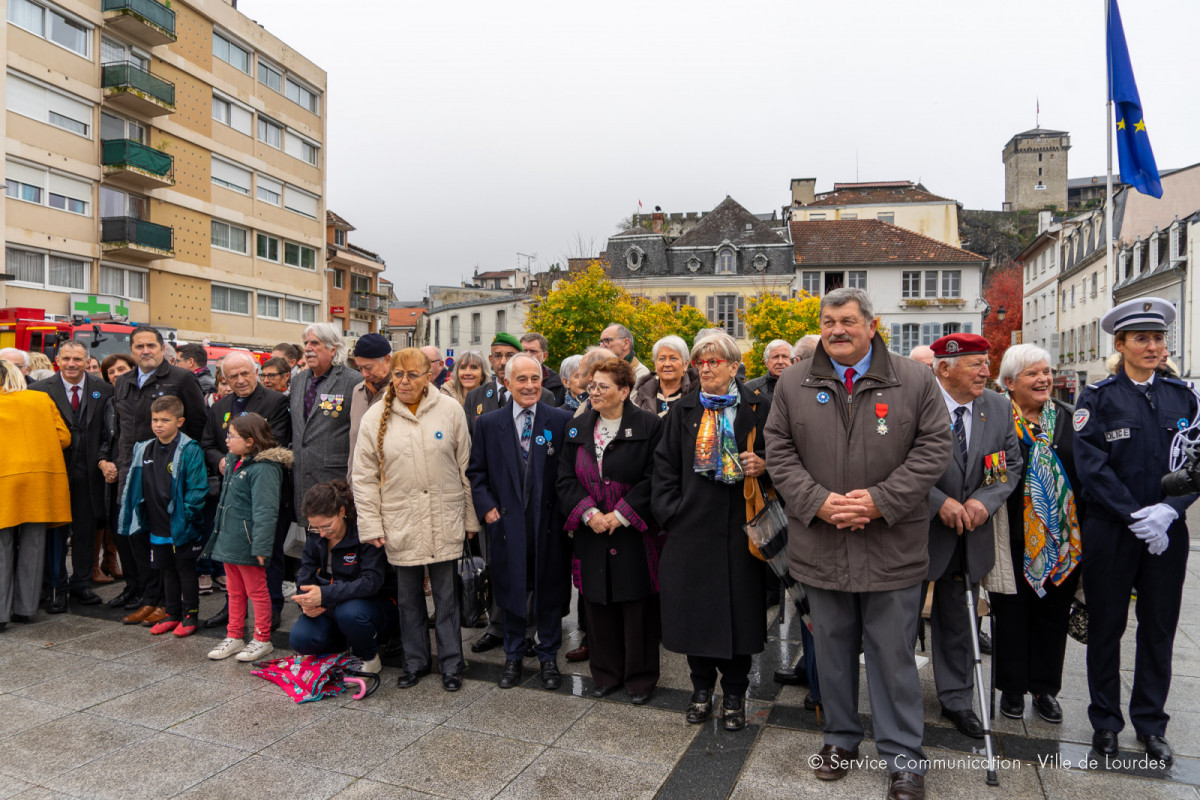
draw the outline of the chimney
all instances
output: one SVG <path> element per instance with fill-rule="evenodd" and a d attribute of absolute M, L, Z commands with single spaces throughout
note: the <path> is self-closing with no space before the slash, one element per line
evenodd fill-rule
<path fill-rule="evenodd" d="M 792 206 L 803 206 L 812 203 L 815 198 L 815 178 L 803 178 L 801 179 L 791 179 Z"/>
<path fill-rule="evenodd" d="M 659 234 L 663 233 L 664 219 L 664 214 L 660 211 L 656 210 L 652 215 L 652 231 Z"/>

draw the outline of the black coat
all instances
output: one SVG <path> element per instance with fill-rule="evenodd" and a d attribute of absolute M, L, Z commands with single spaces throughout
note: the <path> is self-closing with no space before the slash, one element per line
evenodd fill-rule
<path fill-rule="evenodd" d="M 201 438 L 207 417 L 207 411 L 198 381 L 190 370 L 173 366 L 164 359 L 142 386 L 138 387 L 139 369 L 134 369 L 118 377 L 114 385 L 114 431 L 116 446 L 112 460 L 117 464 L 121 477 L 118 484 L 122 487 L 131 462 L 134 445 L 155 437 L 151 428 L 151 404 L 159 397 L 170 395 L 179 397 L 183 401 L 185 420 L 182 432 L 198 442 Z"/>
<path fill-rule="evenodd" d="M 278 446 L 287 448 L 291 446 L 292 430 L 288 397 L 258 384 L 250 396 L 246 406 L 246 413 L 257 413 L 267 420 Z M 218 466 L 228 452 L 226 440 L 235 394 L 220 398 L 209 410 L 204 431 L 200 440 L 210 475 L 219 475 Z"/>
<path fill-rule="evenodd" d="M 559 373 L 543 365 L 542 367 L 543 379 L 543 388 L 552 394 L 555 406 L 561 406 L 563 399 L 566 390 L 560 377 Z"/>
<path fill-rule="evenodd" d="M 107 432 L 106 410 L 113 395 L 113 388 L 100 378 L 85 373 L 81 387 L 82 407 L 78 419 L 71 405 L 61 375 L 57 374 L 32 384 L 28 388 L 49 394 L 72 435 L 71 445 L 63 451 L 71 492 L 80 491 L 85 485 L 91 494 L 92 504 L 97 516 L 103 516 L 106 508 L 106 484 L 98 465 L 102 457 L 102 444 Z"/>
<path fill-rule="evenodd" d="M 659 576 L 664 647 L 674 652 L 725 659 L 737 654 L 752 654 L 762 651 L 766 635 L 766 613 L 762 563 L 749 552 L 742 482 L 728 486 L 697 474 L 693 469 L 696 438 L 703 410 L 697 389 L 678 401 L 664 420 L 664 433 L 655 454 L 652 509 L 667 538 L 660 562 Z M 771 402 L 751 392 L 739 381 L 741 396 L 733 428 L 740 452 L 744 452 L 749 431 L 756 430 L 754 452 L 765 458 L 763 432 Z"/>
<path fill-rule="evenodd" d="M 645 411 L 626 400 L 617 437 L 606 448 L 601 468 L 597 469 L 593 439 L 598 413 L 591 409 L 571 421 L 566 438 L 566 448 L 559 462 L 557 488 L 562 511 L 567 517 L 566 530 L 574 532 L 574 551 L 581 564 L 582 594 L 590 602 L 602 604 L 635 601 L 657 592 L 657 563 L 662 544 L 650 507 L 654 452 L 662 436 L 662 422 L 657 415 Z M 582 521 L 582 514 L 593 507 L 605 513 L 615 509 L 631 524 L 608 534 L 597 534 Z"/>

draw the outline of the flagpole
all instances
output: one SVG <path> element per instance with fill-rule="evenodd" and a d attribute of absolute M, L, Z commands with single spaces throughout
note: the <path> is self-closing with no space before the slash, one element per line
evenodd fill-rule
<path fill-rule="evenodd" d="M 1114 249 L 1113 222 L 1113 184 L 1112 159 L 1114 122 L 1113 113 L 1112 84 L 1112 57 L 1106 44 L 1107 86 L 1106 120 L 1107 166 L 1106 189 L 1106 217 L 1105 221 L 1106 243 L 1106 267 L 1109 277 L 1109 292 L 1115 287 L 1120 278 L 1116 273 L 1116 266 L 1113 261 Z M 1110 0 L 1105 0 L 1105 18 L 1106 40 L 1109 32 L 1111 5 Z"/>

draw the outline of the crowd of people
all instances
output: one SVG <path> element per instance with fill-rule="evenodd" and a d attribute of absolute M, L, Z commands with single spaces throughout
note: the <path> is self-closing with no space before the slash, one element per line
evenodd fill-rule
<path fill-rule="evenodd" d="M 890 773 L 889 798 L 924 797 L 924 710 L 914 651 L 923 604 L 929 603 L 934 678 L 942 715 L 969 738 L 985 735 L 973 705 L 977 628 L 964 597 L 986 587 L 993 612 L 994 655 L 1002 714 L 1021 719 L 1030 694 L 1034 713 L 1056 724 L 1071 602 L 1086 589 L 1091 724 L 1097 753 L 1114 756 L 1122 728 L 1120 650 L 1131 593 L 1137 592 L 1137 656 L 1129 716 L 1151 757 L 1170 762 L 1165 706 L 1188 547 L 1185 511 L 1196 496 L 1166 497 L 1160 484 L 1175 438 L 1200 423 L 1195 393 L 1166 370 L 1165 334 L 1175 310 L 1163 301 L 1123 303 L 1102 319 L 1121 357 L 1115 375 L 1084 390 L 1075 409 L 1053 398 L 1050 354 L 1034 345 L 1011 346 L 999 366 L 1000 393 L 992 390 L 988 341 L 956 332 L 907 359 L 889 351 L 866 293 L 838 288 L 821 298 L 820 334 L 764 347 L 765 375 L 746 382 L 739 344 L 718 328 L 654 341 L 644 365 L 629 329 L 613 322 L 584 353 L 569 354 L 551 371 L 545 337 L 497 333 L 487 353 L 462 352 L 449 368 L 436 347 L 393 349 L 380 334 L 363 335 L 350 355 L 334 325 L 309 325 L 301 348 L 282 343 L 264 364 L 235 350 L 210 369 L 204 347 L 187 344 L 171 355 L 153 327 L 134 332 L 130 352 L 95 363 L 80 342 L 61 343 L 55 372 L 33 382 L 28 354 L 0 350 L 0 422 L 12 447 L 0 474 L 0 625 L 30 622 L 42 600 L 50 614 L 101 602 L 92 585 L 123 579 L 125 588 L 107 603 L 156 635 L 189 636 L 202 626 L 226 629 L 209 658 L 257 661 L 270 654 L 286 596 L 300 608 L 289 642 L 298 654 L 347 651 L 376 673 L 386 652 L 402 666 L 397 686 L 408 689 L 436 669 L 447 692 L 460 690 L 466 665 L 455 564 L 464 554 L 481 553 L 493 588 L 486 629 L 468 646 L 473 654 L 503 647 L 502 689 L 523 683 L 528 658 L 545 690 L 560 688 L 559 654 L 574 584 L 583 642 L 564 657 L 589 662 L 595 698 L 624 690 L 633 704 L 648 703 L 660 678 L 660 648 L 686 655 L 693 691 L 685 719 L 696 724 L 712 719 L 718 679 L 722 728 L 744 729 L 753 656 L 764 649 L 769 608 L 781 588 L 744 531 L 769 495 L 786 509 L 788 573 L 805 591 L 813 625 L 804 627 L 802 657 L 775 678 L 811 687 L 805 706 L 823 709 L 824 745 L 813 761 L 817 778 L 839 780 L 853 766 L 865 730 L 858 712 L 859 656 L 865 660 L 876 746 Z M 223 587 L 228 603 L 215 617 L 200 619 L 198 596 Z M 289 565 L 283 543 L 296 539 L 303 554 Z"/>

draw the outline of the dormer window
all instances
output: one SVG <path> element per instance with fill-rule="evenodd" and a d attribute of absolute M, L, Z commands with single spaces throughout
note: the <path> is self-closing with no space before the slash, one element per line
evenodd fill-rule
<path fill-rule="evenodd" d="M 639 247 L 634 246 L 627 252 L 626 259 L 627 266 L 630 271 L 637 271 L 644 264 L 645 254 Z"/>
<path fill-rule="evenodd" d="M 768 259 L 765 254 L 759 253 L 753 259 L 752 263 L 755 270 L 761 272 L 765 271 L 768 265 Z"/>
<path fill-rule="evenodd" d="M 736 260 L 734 251 L 730 248 L 723 248 L 717 252 L 716 266 L 715 270 L 716 274 L 736 274 Z"/>
<path fill-rule="evenodd" d="M 693 273 L 698 272 L 702 265 L 700 259 L 694 256 L 689 258 L 686 265 L 689 271 Z"/>

